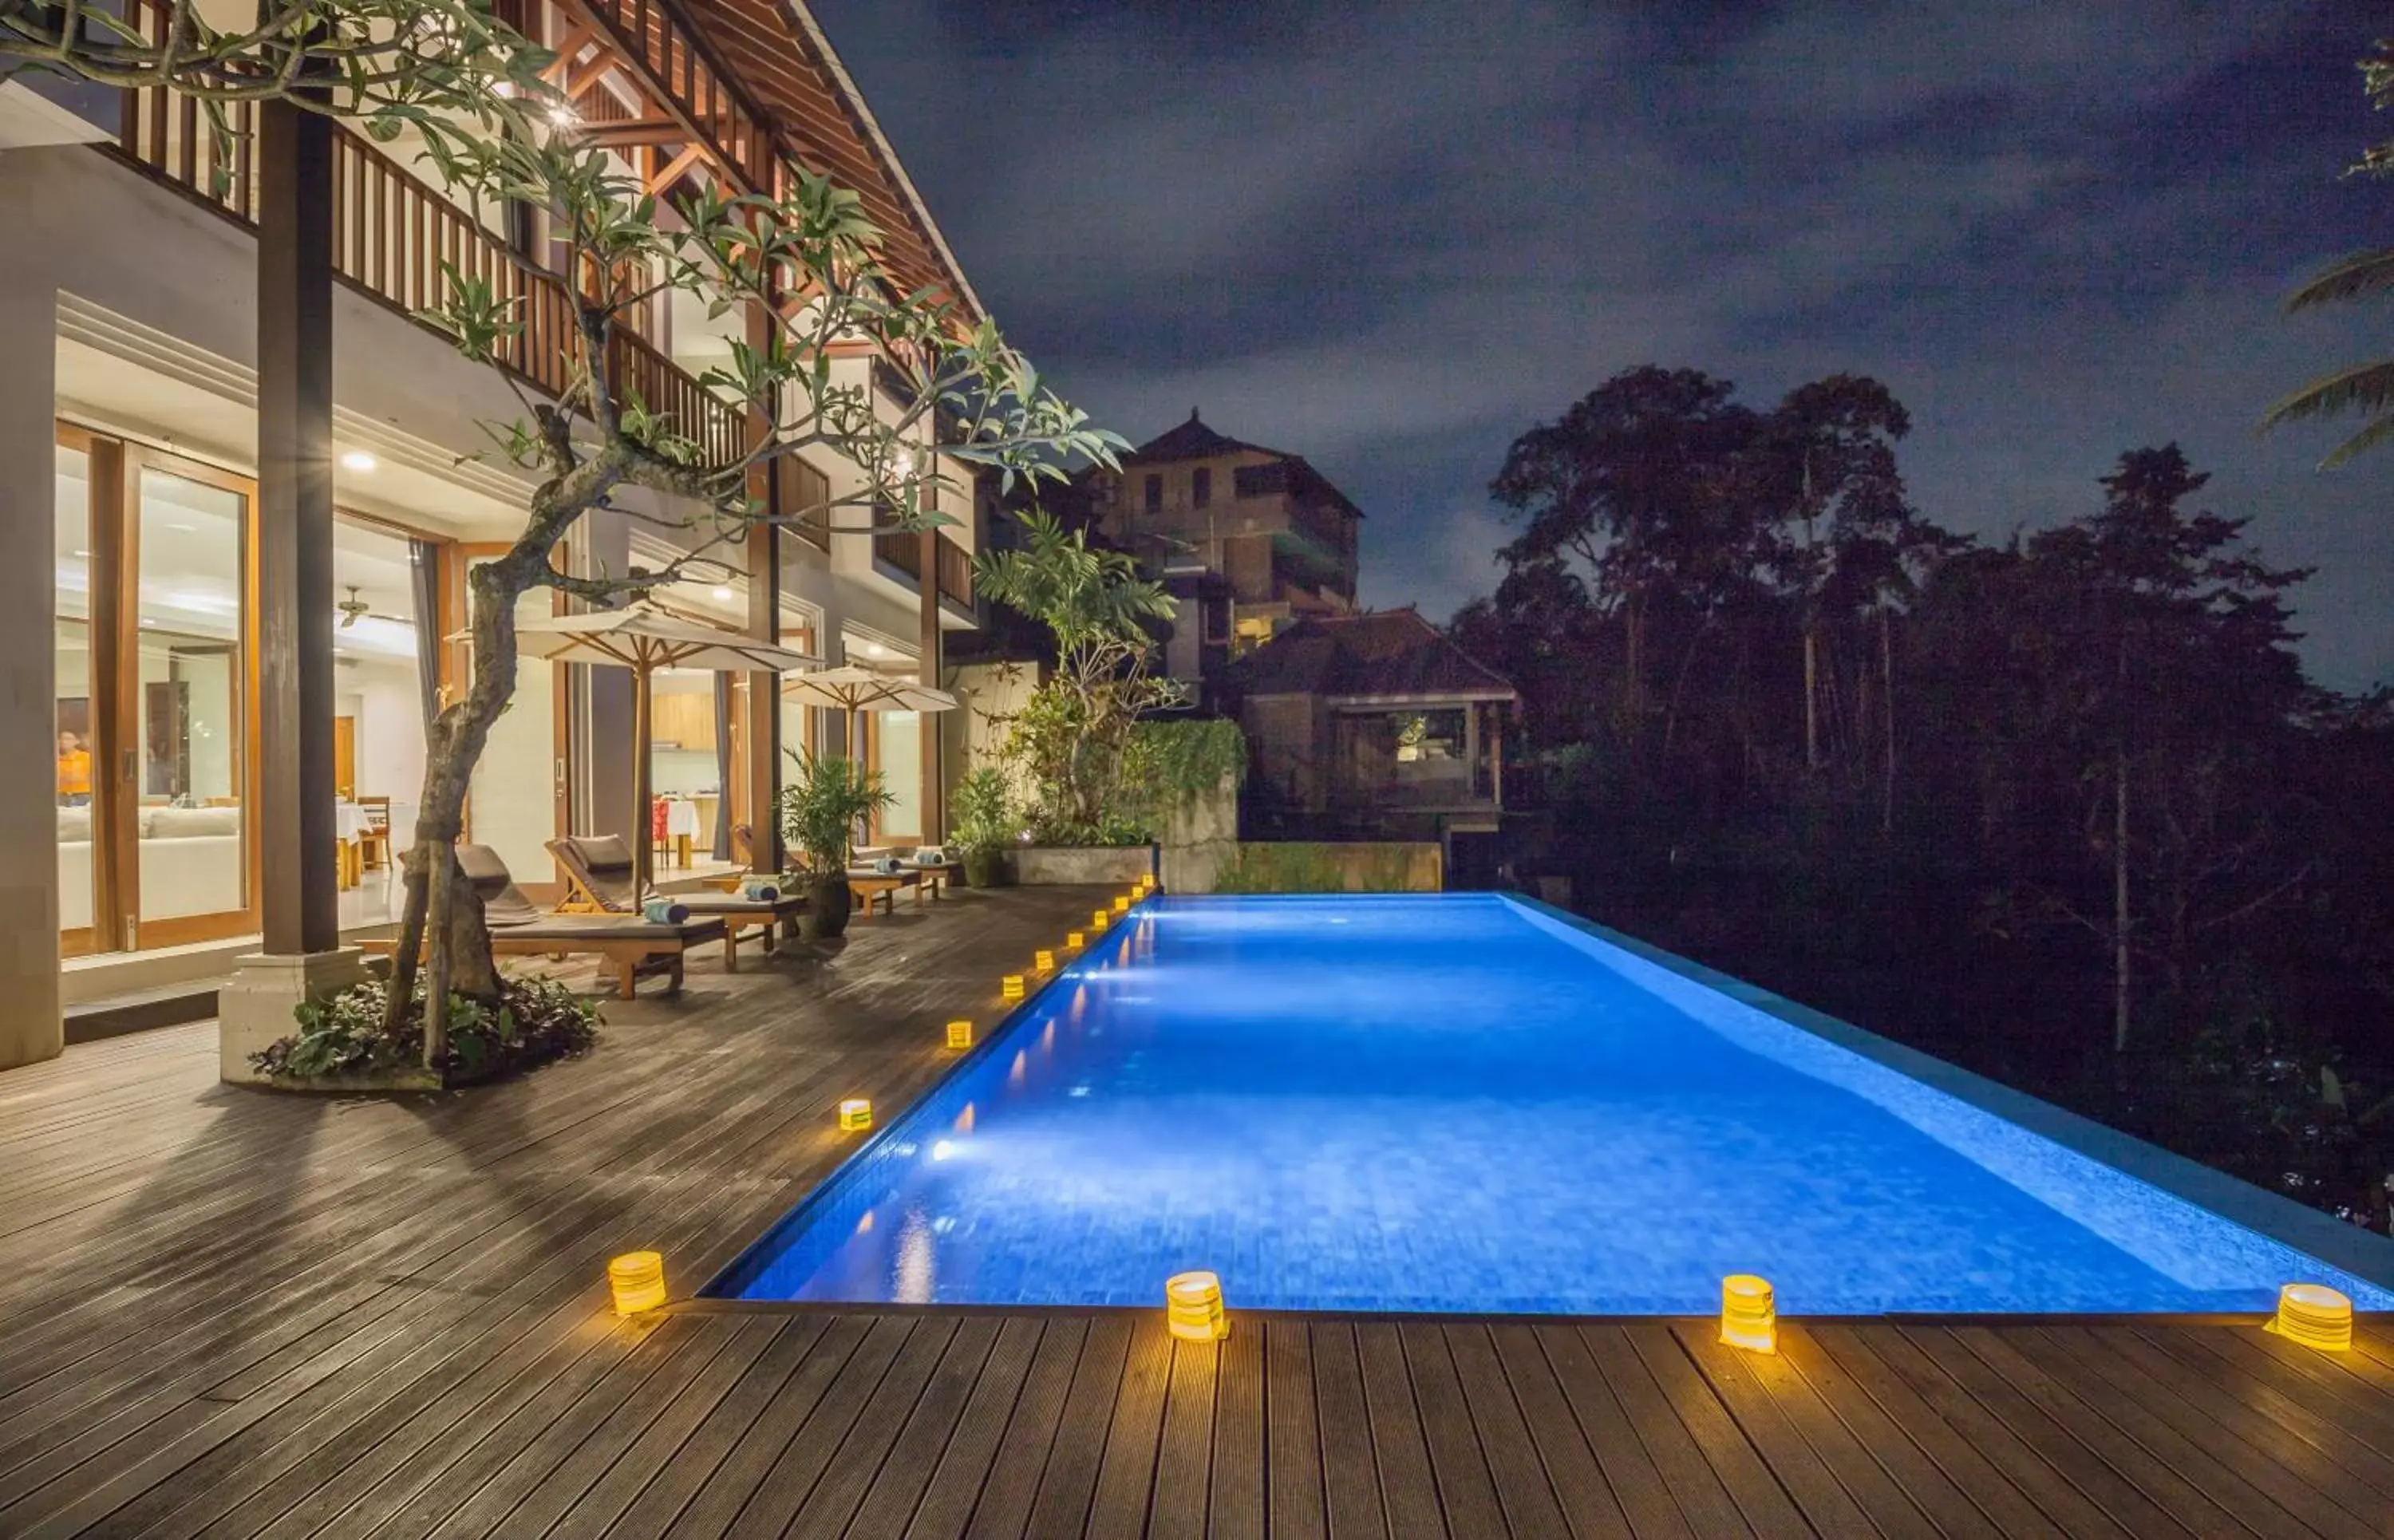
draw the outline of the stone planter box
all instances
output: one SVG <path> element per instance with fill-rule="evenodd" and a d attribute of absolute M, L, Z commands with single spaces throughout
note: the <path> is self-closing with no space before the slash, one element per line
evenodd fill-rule
<path fill-rule="evenodd" d="M 1151 846 L 1084 848 L 1019 846 L 1011 852 L 1017 882 L 1028 885 L 1125 886 L 1152 872 L 1154 857 Z"/>

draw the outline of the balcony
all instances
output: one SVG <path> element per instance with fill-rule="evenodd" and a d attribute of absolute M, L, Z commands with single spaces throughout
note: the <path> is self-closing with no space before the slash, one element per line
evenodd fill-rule
<path fill-rule="evenodd" d="M 566 389 L 574 325 L 574 296 L 559 276 L 532 262 L 429 185 L 344 125 L 334 125 L 334 267 L 343 285 L 410 320 L 442 297 L 442 264 L 491 283 L 497 296 L 516 303 L 522 328 L 503 345 L 501 364 L 524 383 L 553 397 Z M 115 142 L 96 146 L 246 230 L 256 230 L 259 185 L 254 160 L 255 107 L 243 102 L 227 106 L 230 137 L 212 135 L 195 99 L 151 87 L 125 90 Z M 618 381 L 699 444 L 708 459 L 729 460 L 741 452 L 746 430 L 741 413 L 711 394 L 644 338 L 621 328 L 614 334 L 612 365 Z M 136 0 L 128 16 L 152 37 L 162 37 L 167 11 L 152 0 Z"/>
<path fill-rule="evenodd" d="M 972 556 L 942 531 L 936 540 L 937 586 L 942 606 L 969 619 L 973 611 Z M 874 565 L 883 575 L 895 578 L 918 597 L 921 592 L 921 536 L 917 533 L 875 536 Z"/>

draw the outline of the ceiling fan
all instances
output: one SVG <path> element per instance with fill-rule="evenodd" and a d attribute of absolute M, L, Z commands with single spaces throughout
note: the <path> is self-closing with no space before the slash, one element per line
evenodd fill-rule
<path fill-rule="evenodd" d="M 336 603 L 336 610 L 341 616 L 336 628 L 342 630 L 350 630 L 361 618 L 373 618 L 393 624 L 405 625 L 413 624 L 400 617 L 374 612 L 371 604 L 361 597 L 360 586 L 348 586 L 349 598 Z"/>

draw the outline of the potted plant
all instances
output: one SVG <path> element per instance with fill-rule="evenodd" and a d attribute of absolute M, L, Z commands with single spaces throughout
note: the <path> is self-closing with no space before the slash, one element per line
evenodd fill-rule
<path fill-rule="evenodd" d="M 1018 830 L 1011 792 L 1002 771 L 987 766 L 961 779 L 952 796 L 954 839 L 959 849 L 965 885 L 975 888 L 995 887 L 1005 879 L 1004 852 Z"/>
<path fill-rule="evenodd" d="M 851 895 L 848 881 L 855 829 L 862 821 L 889 806 L 894 799 L 878 773 L 845 757 L 815 756 L 792 752 L 797 773 L 780 794 L 780 811 L 784 840 L 808 881 L 807 934 L 818 940 L 843 935 L 850 914 Z"/>

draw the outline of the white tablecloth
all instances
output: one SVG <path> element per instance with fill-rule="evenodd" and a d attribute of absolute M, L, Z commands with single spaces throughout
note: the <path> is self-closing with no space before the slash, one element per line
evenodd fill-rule
<path fill-rule="evenodd" d="M 337 836 L 345 843 L 356 843 L 372 826 L 364 809 L 356 804 L 346 802 L 336 802 L 335 809 Z"/>
<path fill-rule="evenodd" d="M 693 802 L 678 798 L 666 798 L 666 829 L 668 837 L 686 836 L 695 839 L 701 834 L 701 822 L 698 809 Z"/>

